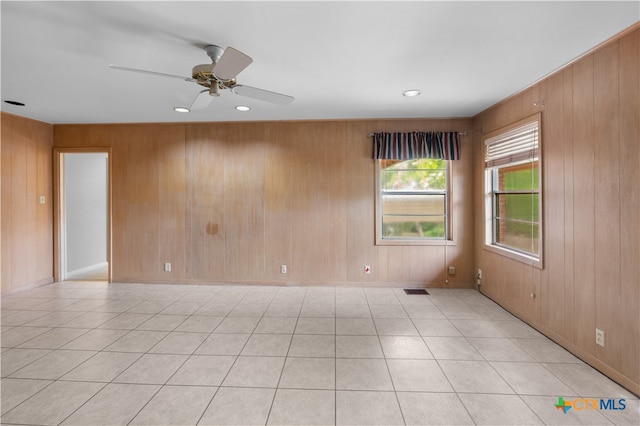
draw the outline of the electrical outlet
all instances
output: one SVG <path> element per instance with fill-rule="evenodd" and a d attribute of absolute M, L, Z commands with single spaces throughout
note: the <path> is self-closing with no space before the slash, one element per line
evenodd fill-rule
<path fill-rule="evenodd" d="M 369 274 L 371 273 L 371 269 L 370 265 L 365 265 L 364 268 L 364 272 L 365 274 Z"/>
<path fill-rule="evenodd" d="M 456 273 L 456 267 L 454 266 L 449 266 L 448 269 L 448 274 L 451 275 L 455 275 Z"/>
<path fill-rule="evenodd" d="M 596 328 L 596 344 L 602 347 L 605 347 L 605 332 Z"/>
<path fill-rule="evenodd" d="M 45 204 L 46 198 L 44 195 L 41 195 L 39 198 L 39 202 L 41 205 Z"/>
<path fill-rule="evenodd" d="M 483 273 L 482 275 L 482 269 L 478 269 L 477 272 L 477 278 L 478 280 L 482 280 L 483 276 L 482 277 Z"/>
<path fill-rule="evenodd" d="M 287 266 L 283 264 L 282 266 L 281 264 L 281 274 L 286 274 L 287 272 Z"/>
<path fill-rule="evenodd" d="M 171 270 L 171 263 L 167 262 L 164 265 L 164 271 L 167 272 L 171 272 L 172 268 Z"/>

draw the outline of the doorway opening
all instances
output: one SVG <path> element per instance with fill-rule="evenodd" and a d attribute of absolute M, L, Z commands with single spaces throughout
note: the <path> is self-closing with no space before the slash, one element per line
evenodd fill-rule
<path fill-rule="evenodd" d="M 110 259 L 110 219 L 110 169 L 108 149 L 58 149 L 55 154 L 56 164 L 56 221 L 55 237 L 56 241 L 54 277 L 56 281 L 110 281 L 111 276 Z"/>

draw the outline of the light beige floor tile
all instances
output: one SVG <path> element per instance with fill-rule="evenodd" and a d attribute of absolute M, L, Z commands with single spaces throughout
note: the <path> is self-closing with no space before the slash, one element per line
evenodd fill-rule
<path fill-rule="evenodd" d="M 521 321 L 512 321 L 514 320 L 500 321 L 493 320 L 489 321 L 506 336 L 514 338 L 537 338 L 546 339 L 546 337 L 528 325 Z"/>
<path fill-rule="evenodd" d="M 249 339 L 241 353 L 241 355 L 250 356 L 286 356 L 288 352 L 292 336 L 293 335 L 281 334 L 253 334 Z"/>
<path fill-rule="evenodd" d="M 392 319 L 376 318 L 374 321 L 378 335 L 392 335 L 415 336 L 419 335 L 418 331 L 410 319 Z"/>
<path fill-rule="evenodd" d="M 508 338 L 468 338 L 469 342 L 479 351 L 486 360 L 491 361 L 507 361 L 530 362 L 535 362 L 535 360 L 526 352 L 520 348 Z"/>
<path fill-rule="evenodd" d="M 152 314 L 156 314 L 160 312 L 170 305 L 172 303 L 168 301 L 144 301 L 130 308 L 127 312 L 136 313 Z"/>
<path fill-rule="evenodd" d="M 275 389 L 262 388 L 250 388 L 233 387 L 229 388 L 220 388 L 213 399 L 200 421 L 199 425 L 262 425 L 266 424 L 269 413 L 275 393 Z"/>
<path fill-rule="evenodd" d="M 370 318 L 336 318 L 336 335 L 358 335 L 362 336 L 367 335 L 377 335 L 376 328 L 372 319 Z"/>
<path fill-rule="evenodd" d="M 176 301 L 177 302 L 173 303 L 160 312 L 161 314 L 178 315 L 191 315 L 200 309 L 205 303 Z"/>
<path fill-rule="evenodd" d="M 26 326 L 45 327 L 58 327 L 67 322 L 82 315 L 82 312 L 68 312 L 59 311 L 55 312 L 52 312 L 44 316 L 38 318 L 25 324 Z"/>
<path fill-rule="evenodd" d="M 212 355 L 239 355 L 251 335 L 249 334 L 216 334 L 214 333 L 209 336 L 200 346 L 195 352 L 195 354 Z"/>
<path fill-rule="evenodd" d="M 252 333 L 256 327 L 261 318 L 258 317 L 226 317 L 221 323 L 214 331 L 215 334 L 226 333 L 236 334 L 247 333 Z"/>
<path fill-rule="evenodd" d="M 209 316 L 199 315 L 194 315 L 189 317 L 176 328 L 175 331 L 186 332 L 193 332 L 210 333 L 214 331 L 217 326 L 221 323 L 224 318 L 222 317 Z"/>
<path fill-rule="evenodd" d="M 380 341 L 385 358 L 414 359 L 432 359 L 434 358 L 421 337 L 413 336 L 380 336 Z"/>
<path fill-rule="evenodd" d="M 178 370 L 188 357 L 183 355 L 145 354 L 112 381 L 119 383 L 150 384 L 165 384 L 173 374 Z"/>
<path fill-rule="evenodd" d="M 635 426 L 640 424 L 640 401 L 636 398 L 625 398 L 625 410 L 602 410 L 601 412 L 608 420 L 617 425 L 631 425 Z M 621 407 L 619 399 L 617 402 L 617 407 Z"/>
<path fill-rule="evenodd" d="M 213 300 L 206 303 L 193 314 L 196 315 L 202 315 L 220 317 L 226 317 L 233 308 L 235 304 L 227 304 L 220 302 L 216 301 L 215 298 Z"/>
<path fill-rule="evenodd" d="M 309 389 L 335 389 L 335 380 L 336 374 L 335 363 L 335 359 L 329 358 L 287 358 L 282 374 L 279 385 L 280 388 Z"/>
<path fill-rule="evenodd" d="M 50 380 L 59 378 L 97 353 L 93 351 L 57 350 L 49 353 L 11 374 L 11 377 L 20 378 L 45 379 Z"/>
<path fill-rule="evenodd" d="M 392 391 L 393 387 L 392 383 L 385 360 L 381 359 L 336 359 L 336 388 L 342 390 L 373 390 Z"/>
<path fill-rule="evenodd" d="M 435 392 L 453 392 L 453 389 L 437 362 L 433 360 L 418 360 L 388 359 L 387 363 L 394 387 L 396 391 Z"/>
<path fill-rule="evenodd" d="M 254 333 L 267 334 L 293 334 L 297 323 L 297 318 L 289 317 L 263 317 L 260 321 L 254 332 Z"/>
<path fill-rule="evenodd" d="M 41 425 L 56 425 L 62 421 L 88 400 L 105 385 L 101 383 L 73 382 L 55 382 L 44 389 L 6 414 L 2 416 L 2 423 L 36 424 Z"/>
<path fill-rule="evenodd" d="M 408 318 L 407 314 L 403 307 L 399 304 L 397 305 L 370 305 L 371 314 L 373 318 Z"/>
<path fill-rule="evenodd" d="M 153 316 L 151 314 L 133 313 L 124 312 L 119 315 L 100 325 L 98 328 L 111 329 L 118 329 L 133 330 Z"/>
<path fill-rule="evenodd" d="M 62 346 L 62 349 L 89 350 L 94 350 L 98 351 L 103 349 L 120 338 L 128 332 L 127 330 L 109 329 L 94 329 L 89 331 L 77 338 Z"/>
<path fill-rule="evenodd" d="M 483 358 L 479 352 L 470 344 L 466 338 L 462 337 L 424 337 L 424 340 L 431 352 L 436 359 L 465 360 L 482 360 Z"/>
<path fill-rule="evenodd" d="M 413 321 L 420 334 L 425 337 L 429 336 L 438 337 L 451 337 L 462 336 L 456 327 L 447 319 L 437 320 L 439 319 L 414 319 Z"/>
<path fill-rule="evenodd" d="M 492 366 L 502 377 L 518 394 L 559 396 L 570 395 L 576 392 L 563 383 L 550 372 L 541 365 L 536 363 L 510 362 L 490 362 Z"/>
<path fill-rule="evenodd" d="M 8 349 L 2 352 L 2 356 L 0 357 L 1 367 L 1 374 L 3 378 L 51 352 L 51 350 L 45 349 Z"/>
<path fill-rule="evenodd" d="M 634 395 L 605 376 L 596 371 L 595 369 L 585 364 L 568 363 L 566 364 L 556 363 L 544 363 L 542 365 L 564 383 L 576 392 L 580 397 L 617 398 L 623 398 L 634 399 Z"/>
<path fill-rule="evenodd" d="M 295 334 L 335 334 L 335 318 L 302 318 L 302 317 L 298 319 Z"/>
<path fill-rule="evenodd" d="M 331 335 L 309 335 L 297 334 L 293 336 L 288 354 L 289 357 L 335 357 L 336 352 L 335 343 L 335 336 Z"/>
<path fill-rule="evenodd" d="M 438 362 L 456 392 L 514 394 L 513 390 L 493 368 L 490 364 L 485 361 L 455 361 L 443 360 Z"/>
<path fill-rule="evenodd" d="M 336 358 L 382 358 L 384 357 L 378 336 L 336 336 Z"/>
<path fill-rule="evenodd" d="M 479 425 L 533 425 L 544 424 L 535 414 L 518 396 L 514 395 L 480 394 L 468 393 L 458 394 L 475 423 Z"/>
<path fill-rule="evenodd" d="M 20 326 L 39 318 L 49 314 L 49 311 L 43 311 L 28 310 L 24 311 L 2 311 L 2 326 Z"/>
<path fill-rule="evenodd" d="M 269 387 L 273 388 L 277 386 L 284 364 L 285 357 L 252 357 L 239 356 L 224 381 L 222 386 L 249 387 Z"/>
<path fill-rule="evenodd" d="M 335 395 L 334 391 L 316 390 L 278 389 L 271 410 L 267 425 L 329 425 L 335 423 Z"/>
<path fill-rule="evenodd" d="M 222 382 L 231 368 L 236 358 L 235 356 L 208 356 L 194 355 L 189 358 L 171 378 L 167 384 L 176 385 L 219 386 Z"/>
<path fill-rule="evenodd" d="M 43 327 L 27 327 L 19 326 L 2 333 L 2 338 L 0 342 L 1 346 L 9 348 L 17 346 L 51 330 L 51 328 Z"/>
<path fill-rule="evenodd" d="M 80 381 L 110 382 L 138 359 L 142 355 L 138 353 L 104 352 L 100 352 L 95 355 L 84 362 L 62 377 L 61 380 Z"/>
<path fill-rule="evenodd" d="M 512 342 L 530 355 L 538 362 L 561 363 L 584 363 L 562 347 L 547 339 L 541 339 L 537 338 L 533 339 L 512 338 Z"/>
<path fill-rule="evenodd" d="M 44 380 L 18 379 L 5 378 L 0 381 L 0 394 L 2 414 L 4 414 L 12 409 L 53 382 Z"/>
<path fill-rule="evenodd" d="M 18 346 L 18 348 L 45 349 L 57 349 L 89 331 L 89 329 L 69 328 L 54 328 Z"/>
<path fill-rule="evenodd" d="M 174 315 L 156 314 L 137 327 L 136 328 L 137 330 L 160 331 L 172 331 L 178 327 L 187 317 L 186 315 Z"/>
<path fill-rule="evenodd" d="M 134 330 L 129 332 L 104 349 L 105 351 L 128 352 L 134 352 L 143 353 L 148 351 L 168 334 L 168 332 L 160 331 L 144 331 Z"/>
<path fill-rule="evenodd" d="M 268 303 L 242 303 L 242 302 L 237 305 L 234 308 L 228 315 L 228 317 L 262 317 L 268 307 Z"/>
<path fill-rule="evenodd" d="M 407 425 L 472 425 L 473 421 L 467 412 L 463 404 L 455 393 L 430 393 L 408 392 L 398 392 L 397 395 L 403 415 Z"/>
<path fill-rule="evenodd" d="M 335 318 L 335 304 L 317 304 L 303 304 L 300 314 L 300 318 Z"/>
<path fill-rule="evenodd" d="M 111 383 L 105 387 L 89 401 L 64 421 L 63 425 L 127 425 L 154 395 L 160 388 L 160 386 L 149 385 L 123 384 Z"/>
<path fill-rule="evenodd" d="M 192 354 L 206 339 L 210 335 L 207 333 L 171 332 L 148 351 L 151 353 L 180 354 Z"/>
<path fill-rule="evenodd" d="M 300 303 L 271 303 L 265 312 L 263 317 L 290 317 L 297 318 L 301 310 L 302 304 Z"/>
<path fill-rule="evenodd" d="M 196 425 L 216 392 L 217 388 L 199 386 L 195 387 L 187 386 L 164 386 L 128 425 Z"/>
<path fill-rule="evenodd" d="M 436 306 L 430 305 L 404 305 L 404 308 L 408 315 L 412 319 L 436 319 L 443 320 L 447 319 L 444 315 Z"/>
<path fill-rule="evenodd" d="M 370 308 L 369 310 L 369 305 L 365 303 L 363 304 L 336 304 L 336 318 L 351 318 L 355 319 L 366 318 L 372 318 Z"/>
<path fill-rule="evenodd" d="M 336 394 L 336 425 L 403 425 L 405 424 L 394 392 L 376 392 L 338 391 Z"/>
<path fill-rule="evenodd" d="M 141 304 L 141 300 L 112 300 L 94 310 L 96 312 L 113 312 L 120 313 L 125 312 L 133 308 L 137 305 Z"/>
<path fill-rule="evenodd" d="M 454 325 L 461 333 L 464 337 L 506 337 L 499 327 L 493 321 L 483 320 L 455 319 L 451 321 Z"/>

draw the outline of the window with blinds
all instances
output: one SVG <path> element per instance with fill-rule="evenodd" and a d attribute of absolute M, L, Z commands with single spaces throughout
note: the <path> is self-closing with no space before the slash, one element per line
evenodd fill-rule
<path fill-rule="evenodd" d="M 542 255 L 542 230 L 541 215 L 542 207 L 541 186 L 540 141 L 539 116 L 531 121 L 517 125 L 505 131 L 485 139 L 485 165 L 487 229 L 487 246 L 533 263 L 540 263 Z"/>

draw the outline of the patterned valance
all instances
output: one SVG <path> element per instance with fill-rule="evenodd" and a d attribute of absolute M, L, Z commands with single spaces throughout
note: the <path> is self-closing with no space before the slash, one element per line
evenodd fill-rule
<path fill-rule="evenodd" d="M 373 133 L 374 143 L 373 155 L 374 159 L 409 160 L 409 159 L 428 158 L 451 160 L 460 160 L 460 145 L 458 132 L 411 132 L 405 133 L 397 132 L 395 133 Z"/>

